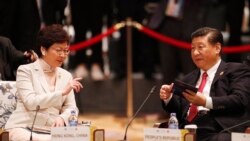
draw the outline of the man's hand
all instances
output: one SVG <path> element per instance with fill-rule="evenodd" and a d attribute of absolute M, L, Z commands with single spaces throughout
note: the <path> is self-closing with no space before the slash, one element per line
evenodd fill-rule
<path fill-rule="evenodd" d="M 36 61 L 38 59 L 38 55 L 32 50 L 28 50 L 30 51 L 25 51 L 24 53 L 25 59 L 26 57 L 29 63 L 32 62 Z"/>
<path fill-rule="evenodd" d="M 196 93 L 190 90 L 186 90 L 182 93 L 185 98 L 191 103 L 198 106 L 205 106 L 206 102 L 206 98 L 202 93 L 198 92 Z"/>
<path fill-rule="evenodd" d="M 170 97 L 172 94 L 173 83 L 170 85 L 162 85 L 160 91 L 160 99 L 165 100 L 167 100 L 169 97 L 170 99 Z"/>

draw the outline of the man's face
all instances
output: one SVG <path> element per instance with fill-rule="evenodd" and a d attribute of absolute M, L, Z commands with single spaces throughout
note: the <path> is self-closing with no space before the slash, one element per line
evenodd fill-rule
<path fill-rule="evenodd" d="M 206 71 L 207 70 L 213 66 L 217 62 L 220 57 L 221 44 L 219 43 L 214 44 L 214 45 L 208 42 L 208 39 L 209 35 L 204 36 L 198 37 L 192 39 L 191 50 L 191 54 L 193 62 L 195 63 L 197 67 Z"/>

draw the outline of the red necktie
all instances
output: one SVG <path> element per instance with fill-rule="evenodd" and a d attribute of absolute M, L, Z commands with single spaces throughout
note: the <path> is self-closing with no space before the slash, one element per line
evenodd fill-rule
<path fill-rule="evenodd" d="M 188 121 L 191 122 L 197 114 L 198 112 L 197 106 L 193 104 L 192 103 L 189 110 L 189 114 L 187 118 Z M 206 72 L 205 71 L 202 75 L 202 80 L 198 90 L 200 92 L 202 92 L 205 86 L 207 80 L 207 76 L 208 76 Z"/>

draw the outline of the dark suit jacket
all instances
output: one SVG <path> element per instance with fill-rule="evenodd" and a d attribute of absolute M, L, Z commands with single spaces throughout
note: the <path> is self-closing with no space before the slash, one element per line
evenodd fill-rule
<path fill-rule="evenodd" d="M 192 32 L 199 28 L 203 26 L 207 26 L 215 28 L 222 30 L 224 30 L 225 26 L 226 18 L 226 0 L 198 0 L 200 1 L 194 0 L 184 0 L 183 13 L 183 18 L 179 21 L 183 24 L 180 26 L 176 26 L 174 30 L 173 27 L 165 28 L 161 28 L 168 24 L 170 22 L 176 21 L 171 18 L 167 18 L 167 16 L 165 16 L 165 11 L 168 0 L 162 0 L 159 4 L 159 6 L 156 11 L 152 16 L 149 21 L 148 26 L 153 29 L 159 29 L 162 33 L 172 37 L 172 32 L 175 32 L 176 29 L 181 29 L 182 31 L 182 38 L 186 40 L 190 40 L 190 36 Z"/>
<path fill-rule="evenodd" d="M 40 27 L 40 19 L 37 6 L 36 0 L 27 0 L 23 1 L 17 0 L 1 0 L 0 9 L 0 36 L 4 36 L 7 37 L 11 40 L 13 44 L 18 50 L 25 51 L 30 49 L 34 49 L 36 38 L 37 32 L 39 31 Z"/>
<path fill-rule="evenodd" d="M 237 63 L 226 63 L 222 61 L 216 73 L 211 87 L 210 94 L 212 98 L 213 105 L 213 109 L 210 109 L 211 114 L 214 119 L 225 129 L 248 120 L 250 119 L 250 70 L 249 66 L 243 64 Z M 189 107 L 189 103 L 187 100 L 176 95 L 174 95 L 167 106 L 163 103 L 163 108 L 168 112 L 176 112 L 181 126 L 183 128 Z M 192 85 L 195 86 L 200 74 L 199 75 L 200 71 L 197 69 L 186 76 L 183 81 Z M 246 124 L 241 126 L 233 128 L 232 131 L 239 132 L 243 132 L 250 124 Z"/>
<path fill-rule="evenodd" d="M 19 64 L 22 64 L 26 62 L 25 59 L 23 52 L 16 50 L 16 48 L 12 45 L 11 41 L 7 38 L 0 36 L 0 67 L 1 79 L 4 80 L 15 80 L 15 76 L 14 72 L 17 68 Z"/>
<path fill-rule="evenodd" d="M 63 20 L 64 18 L 65 20 L 64 11 L 64 10 L 67 4 L 67 0 L 42 0 L 42 8 L 41 6 L 42 10 L 43 22 L 46 24 L 44 25 L 49 25 L 57 23 L 58 24 L 62 24 Z"/>

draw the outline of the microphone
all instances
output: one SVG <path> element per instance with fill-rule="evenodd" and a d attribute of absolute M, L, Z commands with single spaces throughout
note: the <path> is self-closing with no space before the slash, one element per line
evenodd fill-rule
<path fill-rule="evenodd" d="M 138 113 L 144 105 L 154 91 L 156 87 L 157 86 L 153 86 L 148 94 L 148 95 L 141 105 L 140 106 L 134 115 L 130 120 L 127 125 L 126 128 L 123 140 L 119 140 L 122 141 L 127 141 L 127 132 L 128 128 L 137 115 Z"/>
<path fill-rule="evenodd" d="M 235 125 L 228 128 L 226 128 L 219 132 L 220 133 L 227 131 L 230 132 L 232 131 L 228 131 L 232 129 L 240 126 L 246 124 L 250 122 L 250 120 L 246 120 L 248 121 L 245 121 L 241 123 Z"/>
<path fill-rule="evenodd" d="M 40 106 L 38 105 L 37 105 L 35 113 L 35 117 L 34 117 L 31 129 L 30 140 L 30 141 L 34 140 L 32 138 L 32 134 L 34 125 L 38 111 L 40 110 Z"/>

